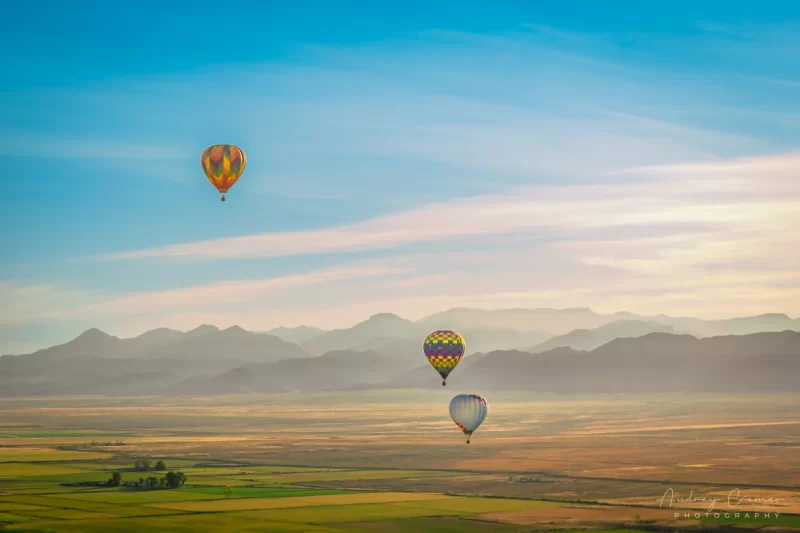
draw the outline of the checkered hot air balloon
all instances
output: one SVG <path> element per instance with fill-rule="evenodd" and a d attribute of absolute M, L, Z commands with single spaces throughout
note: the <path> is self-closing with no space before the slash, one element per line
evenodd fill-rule
<path fill-rule="evenodd" d="M 221 196 L 221 201 L 225 201 L 225 194 L 236 182 L 244 172 L 247 160 L 245 153 L 238 146 L 223 144 L 209 146 L 204 150 L 201 156 L 201 165 L 208 179 L 211 183 L 219 192 Z"/>
<path fill-rule="evenodd" d="M 465 339 L 459 334 L 450 330 L 438 330 L 429 334 L 425 339 L 423 346 L 424 353 L 429 362 L 433 367 L 443 378 L 442 386 L 446 386 L 446 378 L 457 365 L 465 353 Z"/>
<path fill-rule="evenodd" d="M 488 403 L 482 396 L 473 394 L 459 394 L 451 400 L 449 409 L 451 417 L 457 426 L 463 431 L 467 438 L 466 443 L 469 444 L 471 435 L 481 424 L 485 419 L 488 413 Z"/>

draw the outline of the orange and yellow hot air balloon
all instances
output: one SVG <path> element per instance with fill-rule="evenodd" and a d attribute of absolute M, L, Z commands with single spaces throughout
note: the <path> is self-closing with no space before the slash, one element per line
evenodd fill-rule
<path fill-rule="evenodd" d="M 210 146 L 204 150 L 201 156 L 201 165 L 208 179 L 211 183 L 220 193 L 221 197 L 221 201 L 225 201 L 225 194 L 237 181 L 245 170 L 247 160 L 244 151 L 235 145 L 220 144 Z"/>

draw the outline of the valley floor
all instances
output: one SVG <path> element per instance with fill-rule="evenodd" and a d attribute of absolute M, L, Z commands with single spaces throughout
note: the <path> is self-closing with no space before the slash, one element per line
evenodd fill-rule
<path fill-rule="evenodd" d="M 663 531 L 756 528 L 800 531 L 800 396 L 540 396 L 506 393 L 488 394 L 490 413 L 468 446 L 446 411 L 453 391 L 402 391 L 184 398 L 35 398 L 0 400 L 0 531 L 54 532 L 133 531 L 251 531 L 518 532 L 550 529 Z M 142 478 L 161 477 L 168 471 L 182 471 L 187 477 L 184 487 L 173 489 L 132 487 Z M 138 459 L 150 460 L 149 472 L 133 470 Z M 117 471 L 124 486 L 102 486 Z M 166 464 L 166 471 L 151 470 L 159 459 Z"/>

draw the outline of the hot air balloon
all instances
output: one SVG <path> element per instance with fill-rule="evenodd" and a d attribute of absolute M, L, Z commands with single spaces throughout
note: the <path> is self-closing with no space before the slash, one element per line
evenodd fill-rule
<path fill-rule="evenodd" d="M 243 150 L 236 146 L 224 144 L 210 146 L 204 150 L 201 156 L 201 165 L 208 179 L 211 183 L 220 193 L 221 197 L 221 201 L 225 201 L 225 194 L 236 182 L 245 170 L 247 159 Z"/>
<path fill-rule="evenodd" d="M 426 357 L 435 370 L 441 375 L 443 379 L 442 386 L 445 386 L 447 377 L 460 361 L 464 354 L 466 345 L 465 341 L 461 335 L 453 331 L 447 330 L 438 330 L 429 334 L 424 340 L 423 349 Z"/>
<path fill-rule="evenodd" d="M 488 403 L 483 397 L 473 394 L 461 394 L 456 396 L 451 400 L 449 408 L 451 417 L 457 426 L 463 431 L 467 438 L 466 443 L 469 444 L 472 433 L 479 427 L 486 417 L 488 412 Z"/>

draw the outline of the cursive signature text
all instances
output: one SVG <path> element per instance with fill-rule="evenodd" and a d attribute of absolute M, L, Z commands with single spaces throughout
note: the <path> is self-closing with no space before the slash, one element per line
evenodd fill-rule
<path fill-rule="evenodd" d="M 668 507 L 672 508 L 673 502 L 684 503 L 709 503 L 707 510 L 712 512 L 717 504 L 722 499 L 714 497 L 694 497 L 692 488 L 688 498 L 684 498 L 676 497 L 673 489 L 668 487 L 661 499 L 659 507 L 663 507 L 665 500 L 669 502 Z M 775 504 L 786 499 L 782 498 L 742 497 L 740 489 L 736 488 L 729 493 L 727 499 L 727 504 L 729 508 L 737 508 L 743 504 L 753 504 L 757 503 L 764 504 Z"/>

